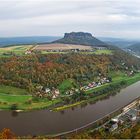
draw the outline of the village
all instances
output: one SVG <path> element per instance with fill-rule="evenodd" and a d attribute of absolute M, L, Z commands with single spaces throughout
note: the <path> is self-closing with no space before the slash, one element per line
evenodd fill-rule
<path fill-rule="evenodd" d="M 108 132 L 113 133 L 118 133 L 123 131 L 127 128 L 135 126 L 135 123 L 136 125 L 139 120 L 140 122 L 140 101 L 139 99 L 135 101 L 123 108 L 121 113 L 111 119 L 103 124 L 103 125 L 100 126 L 99 129 L 103 129 Z"/>
<path fill-rule="evenodd" d="M 112 82 L 112 80 L 113 79 L 109 78 L 103 77 L 105 78 L 99 78 L 101 79 L 97 82 L 93 82 L 95 81 L 89 83 L 88 85 L 82 86 L 78 89 L 79 88 L 72 88 L 69 90 L 67 90 L 63 96 L 73 96 L 71 95 L 75 94 L 80 91 L 86 91 L 91 90 L 95 88 L 99 87 L 105 84 Z M 54 99 L 55 99 L 61 96 L 61 93 L 59 89 L 55 88 L 54 87 L 50 89 L 51 88 L 41 86 L 37 86 L 36 88 L 37 92 L 35 94 L 36 97 L 43 98 L 45 97 L 51 99 L 49 98 Z"/>

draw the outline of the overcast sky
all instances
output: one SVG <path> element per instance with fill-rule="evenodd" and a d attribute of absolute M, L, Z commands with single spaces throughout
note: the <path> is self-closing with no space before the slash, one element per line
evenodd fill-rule
<path fill-rule="evenodd" d="M 62 36 L 65 32 L 78 31 L 82 31 L 89 32 L 96 36 L 112 37 L 123 38 L 140 38 L 140 0 L 0 0 L 0 37 L 21 36 L 44 36 L 48 35 L 57 36 Z"/>

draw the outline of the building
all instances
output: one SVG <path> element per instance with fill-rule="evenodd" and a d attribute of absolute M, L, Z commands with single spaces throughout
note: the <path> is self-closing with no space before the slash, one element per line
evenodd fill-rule
<path fill-rule="evenodd" d="M 130 109 L 126 114 L 129 118 L 131 121 L 135 121 L 137 118 L 137 111 L 134 109 Z"/>
<path fill-rule="evenodd" d="M 27 50 L 25 53 L 27 56 L 27 54 L 31 54 L 33 52 L 31 50 Z"/>
<path fill-rule="evenodd" d="M 60 94 L 60 91 L 57 89 L 53 89 L 52 92 L 52 99 L 53 99 L 57 98 Z"/>
<path fill-rule="evenodd" d="M 110 122 L 105 125 L 105 129 L 111 132 L 117 129 L 118 127 L 118 123 L 111 120 L 112 121 L 108 121 Z"/>
<path fill-rule="evenodd" d="M 48 93 L 52 92 L 51 91 L 49 88 L 45 88 L 45 92 Z"/>

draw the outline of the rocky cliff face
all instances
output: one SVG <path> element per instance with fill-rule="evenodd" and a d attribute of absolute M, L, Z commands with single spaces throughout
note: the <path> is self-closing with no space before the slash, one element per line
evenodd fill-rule
<path fill-rule="evenodd" d="M 73 32 L 71 33 L 65 33 L 64 38 L 72 38 L 70 39 L 75 38 L 79 38 L 84 39 L 89 38 L 87 39 L 92 38 L 93 38 L 92 34 L 88 33 L 79 32 L 75 33 L 77 32 Z"/>
<path fill-rule="evenodd" d="M 107 45 L 103 42 L 92 36 L 93 35 L 89 33 L 79 32 L 73 32 L 69 33 L 65 33 L 64 38 L 58 40 L 53 43 L 59 43 L 70 44 L 85 45 L 94 46 L 98 47 L 99 46 L 106 47 Z"/>

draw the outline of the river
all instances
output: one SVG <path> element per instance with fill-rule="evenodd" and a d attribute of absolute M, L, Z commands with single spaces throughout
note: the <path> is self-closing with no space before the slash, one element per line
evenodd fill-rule
<path fill-rule="evenodd" d="M 0 111 L 0 130 L 4 128 L 9 128 L 17 135 L 23 136 L 26 135 L 40 135 L 53 134 L 60 133 L 73 130 L 83 126 L 87 124 L 97 120 L 117 109 L 123 107 L 134 100 L 140 96 L 140 81 L 122 90 L 117 94 L 106 99 L 99 101 L 94 104 L 89 104 L 83 107 L 79 106 L 72 109 L 73 108 L 68 109 L 63 112 L 52 112 L 48 110 L 33 111 L 29 112 L 14 113 L 10 111 Z"/>

